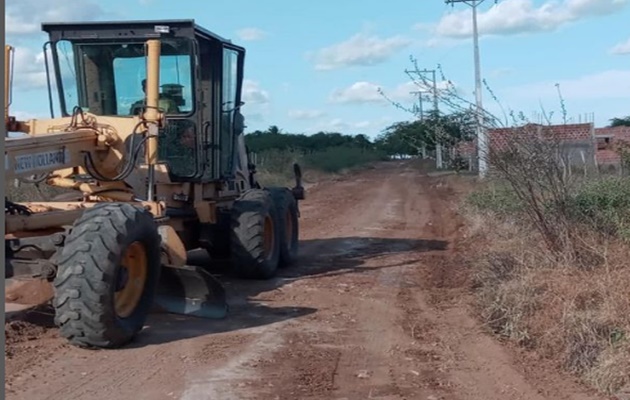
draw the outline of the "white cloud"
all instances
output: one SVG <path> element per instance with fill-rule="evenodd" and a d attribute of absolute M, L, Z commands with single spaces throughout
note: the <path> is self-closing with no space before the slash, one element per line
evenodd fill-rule
<path fill-rule="evenodd" d="M 346 130 L 350 128 L 350 124 L 344 121 L 343 119 L 339 118 L 335 118 L 331 120 L 321 125 L 320 125 L 323 129 L 321 130 L 335 130 L 342 131 Z"/>
<path fill-rule="evenodd" d="M 537 7 L 533 4 L 533 0 L 505 0 L 493 5 L 488 11 L 478 13 L 479 35 L 506 35 L 533 32 L 552 31 L 568 23 L 585 18 L 612 14 L 622 9 L 627 5 L 629 0 L 567 0 L 559 1 L 549 0 Z M 434 32 L 439 36 L 457 38 L 468 38 L 472 33 L 472 21 L 470 8 L 466 8 L 445 15 L 437 24 Z"/>
<path fill-rule="evenodd" d="M 385 116 L 378 118 L 369 120 L 353 121 L 341 118 L 335 118 L 323 121 L 314 126 L 309 130 L 313 132 L 328 131 L 335 131 L 350 134 L 357 134 L 362 133 L 373 137 L 395 121 L 395 119 L 390 116 Z"/>
<path fill-rule="evenodd" d="M 630 93 L 630 70 L 608 70 L 572 79 L 562 80 L 555 82 L 542 82 L 510 88 L 505 92 L 519 99 L 526 99 L 535 100 L 539 98 L 557 98 L 557 91 L 555 84 L 559 84 L 564 99 L 568 102 L 575 100 L 583 100 L 628 99 L 628 93 Z"/>
<path fill-rule="evenodd" d="M 380 86 L 370 82 L 364 81 L 359 81 L 346 88 L 334 90 L 330 96 L 330 102 L 335 103 L 380 103 L 384 101 L 383 97 L 379 92 Z"/>
<path fill-rule="evenodd" d="M 315 60 L 315 68 L 318 70 L 333 70 L 351 66 L 369 66 L 379 64 L 384 62 L 397 52 L 411 43 L 410 39 L 400 36 L 395 36 L 387 38 L 381 38 L 377 36 L 373 36 L 363 33 L 359 33 L 342 42 L 319 50 L 313 55 L 309 55 Z"/>
<path fill-rule="evenodd" d="M 270 106 L 270 96 L 268 92 L 260 87 L 259 83 L 255 81 L 245 79 L 243 82 L 242 99 L 245 104 L 242 109 L 246 122 L 256 122 L 260 123 L 264 121 L 266 116 L 269 114 Z"/>
<path fill-rule="evenodd" d="M 251 80 L 244 80 L 243 85 L 243 96 L 242 94 L 243 100 L 246 104 L 257 105 L 263 105 L 269 103 L 270 99 L 269 93 L 265 90 L 260 87 L 259 83 Z"/>
<path fill-rule="evenodd" d="M 611 48 L 610 53 L 614 55 L 630 55 L 630 38 L 624 42 L 622 42 L 618 44 Z"/>
<path fill-rule="evenodd" d="M 245 122 L 246 126 L 249 122 L 259 123 L 263 122 L 265 120 L 265 116 L 261 113 L 253 112 L 248 112 L 244 111 L 243 114 L 245 118 Z"/>
<path fill-rule="evenodd" d="M 44 55 L 42 51 L 35 51 L 27 47 L 15 47 L 13 55 L 13 64 L 12 68 L 13 76 L 13 83 L 14 89 L 30 90 L 33 89 L 42 89 L 46 88 L 47 80 L 44 63 Z M 53 83 L 54 79 L 51 79 L 51 84 Z"/>
<path fill-rule="evenodd" d="M 237 34 L 240 39 L 244 41 L 253 41 L 260 40 L 266 37 L 268 33 L 258 28 L 252 27 L 244 28 L 237 31 Z"/>
<path fill-rule="evenodd" d="M 37 91 L 42 90 L 47 91 L 47 77 L 45 67 L 45 56 L 43 50 L 35 50 L 29 47 L 23 46 L 16 46 L 13 51 L 11 68 L 12 72 L 12 82 L 14 93 L 14 98 L 19 95 L 19 91 Z M 74 72 L 67 67 L 67 64 L 62 62 L 60 71 L 65 90 L 75 90 L 76 86 L 74 76 Z M 54 91 L 57 87 L 52 68 L 53 62 L 50 50 L 48 50 L 47 55 L 51 74 L 49 84 Z"/>
<path fill-rule="evenodd" d="M 360 130 L 364 130 L 372 132 L 380 132 L 388 126 L 395 122 L 395 119 L 389 116 L 384 116 L 378 119 L 370 120 L 365 120 L 354 123 L 353 126 L 356 129 Z"/>
<path fill-rule="evenodd" d="M 18 110 L 14 111 L 11 111 L 10 114 L 12 114 L 17 120 L 22 121 L 26 121 L 31 119 L 35 119 L 39 118 L 48 117 L 48 115 L 31 113 L 32 112 L 26 112 Z"/>
<path fill-rule="evenodd" d="M 411 101 L 418 97 L 413 92 L 421 91 L 426 92 L 433 90 L 420 82 L 414 82 L 410 81 L 400 84 L 393 88 L 385 88 L 374 83 L 365 81 L 358 81 L 346 88 L 333 90 L 329 98 L 330 103 L 351 104 L 361 104 L 370 103 L 389 104 L 388 100 L 378 91 L 381 89 L 385 96 L 391 100 L 396 101 Z M 437 91 L 446 89 L 449 85 L 449 82 L 437 82 Z"/>
<path fill-rule="evenodd" d="M 5 33 L 8 35 L 29 35 L 42 33 L 41 28 L 41 22 L 72 21 L 89 21 L 107 17 L 110 13 L 105 11 L 101 6 L 102 2 L 94 0 L 76 0 L 71 2 L 63 0 L 49 0 L 45 1 L 37 0 L 7 0 L 5 8 Z"/>
<path fill-rule="evenodd" d="M 426 22 L 420 22 L 413 25 L 412 30 L 423 32 L 431 32 L 435 25 L 434 23 Z"/>
<path fill-rule="evenodd" d="M 512 68 L 498 68 L 493 70 L 489 71 L 489 76 L 493 77 L 494 78 L 500 78 L 512 74 L 516 71 Z"/>
<path fill-rule="evenodd" d="M 287 113 L 289 117 L 294 119 L 303 120 L 316 119 L 321 117 L 325 115 L 324 111 L 318 110 L 291 110 Z"/>

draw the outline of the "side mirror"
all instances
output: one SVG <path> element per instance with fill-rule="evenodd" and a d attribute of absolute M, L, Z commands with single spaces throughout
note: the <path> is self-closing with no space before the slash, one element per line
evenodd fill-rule
<path fill-rule="evenodd" d="M 296 183 L 294 188 L 292 188 L 292 193 L 296 200 L 305 200 L 305 191 L 302 185 L 302 173 L 301 168 L 298 163 L 294 163 L 293 165 L 295 180 Z"/>
<path fill-rule="evenodd" d="M 237 110 L 234 117 L 234 130 L 237 136 L 243 133 L 245 129 L 244 118 L 244 117 L 240 112 L 240 110 Z"/>

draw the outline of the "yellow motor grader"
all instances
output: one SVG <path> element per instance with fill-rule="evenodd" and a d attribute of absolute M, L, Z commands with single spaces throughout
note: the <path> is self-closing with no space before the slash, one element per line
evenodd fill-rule
<path fill-rule="evenodd" d="M 5 277 L 36 277 L 53 282 L 55 321 L 63 337 L 76 346 L 91 348 L 117 348 L 134 340 L 155 305 L 169 312 L 209 318 L 223 318 L 229 313 L 223 286 L 211 272 L 212 260 L 226 259 L 234 272 L 243 279 L 267 279 L 296 260 L 298 247 L 298 200 L 305 199 L 299 165 L 294 164 L 296 187 L 264 187 L 257 181 L 244 138 L 244 119 L 240 111 L 245 49 L 197 25 L 194 20 L 46 23 L 41 26 L 50 39 L 44 45 L 51 118 L 18 121 L 5 109 L 5 130 L 23 135 L 5 138 L 5 179 L 62 187 L 68 192 L 45 202 L 17 202 L 5 197 Z M 208 267 L 187 265 L 188 250 L 206 249 L 211 257 Z M 9 81 L 12 47 L 6 46 L 5 76 Z M 5 89 L 5 99 L 8 106 L 11 88 Z"/>

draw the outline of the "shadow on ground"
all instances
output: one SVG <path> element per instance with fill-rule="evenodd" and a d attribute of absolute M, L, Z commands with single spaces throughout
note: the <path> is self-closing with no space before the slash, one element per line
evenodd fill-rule
<path fill-rule="evenodd" d="M 245 281 L 232 277 L 226 264 L 218 263 L 216 269 L 214 266 L 208 269 L 225 285 L 227 293 L 232 298 L 251 298 L 265 292 L 271 291 L 292 282 L 305 279 L 311 279 L 324 275 L 328 276 L 365 273 L 378 269 L 398 267 L 400 263 L 388 264 L 386 260 L 378 266 L 366 266 L 366 262 L 382 257 L 403 254 L 412 254 L 420 256 L 428 252 L 444 251 L 448 249 L 448 242 L 440 240 L 431 240 L 396 238 L 354 237 L 306 240 L 300 242 L 300 257 L 294 266 L 279 271 L 277 277 L 266 281 Z M 205 252 L 201 251 L 190 252 L 189 264 L 203 267 L 211 265 L 211 261 Z M 410 260 L 402 264 L 414 264 L 419 260 Z"/>
<path fill-rule="evenodd" d="M 205 251 L 194 251 L 189 254 L 189 264 L 207 267 L 219 279 L 226 289 L 230 311 L 225 319 L 208 319 L 161 313 L 152 313 L 148 319 L 145 330 L 128 347 L 132 348 L 176 341 L 206 335 L 235 331 L 268 325 L 302 317 L 316 312 L 318 309 L 307 307 L 274 307 L 255 299 L 259 295 L 273 290 L 295 281 L 323 276 L 365 273 L 376 270 L 414 264 L 420 261 L 415 258 L 395 263 L 385 260 L 377 266 L 365 266 L 366 262 L 375 258 L 407 253 L 416 254 L 446 250 L 449 243 L 444 241 L 362 237 L 335 238 L 300 241 L 300 256 L 297 263 L 289 268 L 280 270 L 277 277 L 266 281 L 245 281 L 237 279 L 229 274 L 225 263 L 213 264 Z M 18 319 L 45 328 L 56 328 L 53 321 L 54 313 L 50 305 L 45 304 L 25 313 L 21 313 Z"/>

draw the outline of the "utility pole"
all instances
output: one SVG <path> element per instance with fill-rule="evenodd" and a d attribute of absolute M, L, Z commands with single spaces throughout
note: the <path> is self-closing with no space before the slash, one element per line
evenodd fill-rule
<path fill-rule="evenodd" d="M 419 112 L 419 117 L 420 121 L 423 121 L 424 117 L 423 112 L 423 102 L 422 93 L 425 93 L 422 91 L 411 91 L 410 94 L 419 96 L 418 97 L 418 104 L 416 110 L 420 111 Z"/>
<path fill-rule="evenodd" d="M 415 109 L 419 111 L 419 118 L 421 122 L 424 121 L 423 102 L 423 91 L 414 91 L 410 92 L 410 94 L 419 96 L 418 97 L 418 102 L 417 109 Z M 426 142 L 425 144 L 423 140 L 422 149 L 421 148 L 422 153 L 422 158 L 424 161 L 427 157 L 426 152 Z"/>
<path fill-rule="evenodd" d="M 445 4 L 464 3 L 472 8 L 473 30 L 474 57 L 475 71 L 475 84 L 476 106 L 477 133 L 478 143 L 478 154 L 479 174 L 481 178 L 485 178 L 487 171 L 486 156 L 488 151 L 488 147 L 486 135 L 483 125 L 482 111 L 483 109 L 482 102 L 481 79 L 480 65 L 479 46 L 478 34 L 477 15 L 477 7 L 486 0 L 445 0 Z M 494 0 L 496 5 L 498 0 Z"/>
<path fill-rule="evenodd" d="M 430 73 L 432 77 L 433 97 L 436 122 L 439 117 L 438 100 L 437 89 L 436 70 L 432 70 L 424 69 L 425 70 L 413 71 L 406 70 L 406 73 L 414 73 L 419 75 L 424 74 Z M 436 165 L 437 169 L 441 169 L 443 167 L 442 154 L 442 145 L 439 138 L 437 134 L 435 135 L 436 147 Z M 435 127 L 436 133 L 437 131 L 437 127 Z"/>

